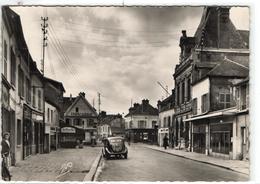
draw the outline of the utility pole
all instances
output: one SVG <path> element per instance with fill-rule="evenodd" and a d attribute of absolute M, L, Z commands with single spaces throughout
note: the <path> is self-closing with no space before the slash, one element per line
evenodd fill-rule
<path fill-rule="evenodd" d="M 158 80 L 157 82 L 162 89 L 166 92 L 166 97 L 167 99 L 168 95 L 172 95 L 168 92 L 168 86 L 164 87 Z"/>
<path fill-rule="evenodd" d="M 41 70 L 43 78 L 43 88 L 42 92 L 43 106 L 43 126 L 42 135 L 43 135 L 42 139 L 43 143 L 42 141 L 43 147 L 43 152 L 45 152 L 46 150 L 44 150 L 46 144 L 48 145 L 45 141 L 45 87 L 44 70 L 45 53 L 45 47 L 47 47 L 47 30 L 48 24 L 46 22 L 48 21 L 48 17 L 41 17 L 41 20 L 44 22 L 41 24 L 43 36 L 42 51 L 42 58 L 41 62 L 42 68 Z M 51 150 L 47 149 L 47 151 L 48 152 Z"/>
<path fill-rule="evenodd" d="M 100 115 L 100 111 L 101 101 L 101 95 L 98 91 L 98 111 Z"/>
<path fill-rule="evenodd" d="M 48 17 L 41 17 L 41 19 L 43 22 L 41 25 L 43 34 L 43 38 L 42 49 L 42 63 L 41 61 L 42 67 L 41 65 L 42 69 L 41 69 L 43 76 L 44 74 L 44 69 L 45 53 L 45 47 L 47 47 L 47 42 L 48 38 L 47 35 L 48 31 L 47 30 L 48 24 L 46 22 L 48 21 Z"/>

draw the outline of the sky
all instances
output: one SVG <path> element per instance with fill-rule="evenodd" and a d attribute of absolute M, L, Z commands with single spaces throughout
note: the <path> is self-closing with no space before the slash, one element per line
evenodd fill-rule
<path fill-rule="evenodd" d="M 122 113 L 126 114 L 132 102 L 137 102 L 141 103 L 141 99 L 148 99 L 155 108 L 158 101 L 166 97 L 165 91 L 158 85 L 157 80 L 170 92 L 174 87 L 173 74 L 175 66 L 179 61 L 179 39 L 181 35 L 181 30 L 186 29 L 188 36 L 193 36 L 201 19 L 203 7 L 178 7 L 173 7 L 13 7 L 12 9 L 20 16 L 22 24 L 24 35 L 32 57 L 37 63 L 38 68 L 41 69 L 42 45 L 41 17 L 48 17 L 48 42 L 48 46 L 46 47 L 45 70 L 45 76 L 62 82 L 66 91 L 65 96 L 73 95 L 77 96 L 79 92 L 85 92 L 87 100 L 98 110 L 98 98 L 97 93 L 101 93 L 101 104 L 100 109 L 111 113 Z M 233 7 L 230 11 L 230 17 L 237 29 L 249 30 L 249 9 L 245 7 Z"/>

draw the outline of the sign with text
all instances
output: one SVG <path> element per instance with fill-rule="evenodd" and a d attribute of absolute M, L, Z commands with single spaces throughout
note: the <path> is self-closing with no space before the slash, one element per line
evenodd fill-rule
<path fill-rule="evenodd" d="M 61 128 L 61 133 L 76 133 L 76 129 L 72 127 L 65 127 Z"/>
<path fill-rule="evenodd" d="M 77 112 L 71 112 L 71 115 L 74 116 L 92 116 L 92 114 L 91 113 L 81 112 L 83 113 Z"/>

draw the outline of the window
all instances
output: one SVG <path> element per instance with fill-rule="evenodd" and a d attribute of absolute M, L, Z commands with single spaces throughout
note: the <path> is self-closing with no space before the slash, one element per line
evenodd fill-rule
<path fill-rule="evenodd" d="M 208 93 L 203 95 L 202 94 L 201 103 L 201 107 L 202 113 L 207 112 L 205 111 L 209 110 L 209 104 Z"/>
<path fill-rule="evenodd" d="M 22 97 L 24 97 L 24 74 L 21 68 L 21 66 L 19 66 L 18 73 L 19 78 L 18 81 L 19 81 L 18 86 L 18 95 Z"/>
<path fill-rule="evenodd" d="M 78 112 L 79 110 L 78 106 L 77 108 L 76 106 L 75 111 Z"/>
<path fill-rule="evenodd" d="M 53 110 L 49 111 L 51 112 L 51 117 L 50 120 L 51 118 L 51 123 L 53 123 Z"/>
<path fill-rule="evenodd" d="M 51 109 L 47 108 L 47 120 L 49 123 L 50 119 L 50 110 Z"/>
<path fill-rule="evenodd" d="M 30 90 L 31 86 L 30 81 L 27 77 L 26 82 L 26 98 L 27 102 L 30 102 L 31 100 L 31 88 Z"/>
<path fill-rule="evenodd" d="M 221 104 L 221 108 L 229 108 L 231 105 L 231 97 L 230 93 L 220 93 L 219 96 L 219 103 Z"/>
<path fill-rule="evenodd" d="M 157 121 L 152 121 L 152 128 L 156 128 L 155 127 L 157 123 Z"/>
<path fill-rule="evenodd" d="M 166 117 L 164 117 L 163 122 L 163 127 L 166 127 Z"/>
<path fill-rule="evenodd" d="M 191 79 L 189 78 L 187 82 L 187 101 L 190 101 L 191 97 Z"/>
<path fill-rule="evenodd" d="M 146 121 L 142 120 L 138 121 L 138 128 L 146 128 Z"/>
<path fill-rule="evenodd" d="M 42 91 L 38 90 L 38 110 L 41 110 L 42 106 L 41 101 L 41 92 Z"/>
<path fill-rule="evenodd" d="M 185 82 L 183 82 L 182 85 L 182 89 L 181 100 L 181 104 L 184 103 L 185 99 Z"/>
<path fill-rule="evenodd" d="M 81 122 L 80 119 L 77 118 L 73 120 L 73 124 L 76 126 L 81 126 Z"/>
<path fill-rule="evenodd" d="M 246 85 L 244 85 L 240 87 L 241 91 L 241 96 L 240 105 L 240 109 L 243 110 L 247 108 L 246 97 L 247 99 L 246 89 Z"/>
<path fill-rule="evenodd" d="M 170 127 L 171 119 L 170 115 L 168 118 L 168 125 L 167 123 L 168 127 Z"/>
<path fill-rule="evenodd" d="M 21 141 L 22 137 L 21 139 L 22 133 L 21 124 L 21 120 L 17 119 L 17 138 L 16 136 L 17 141 L 17 145 L 21 145 Z"/>
<path fill-rule="evenodd" d="M 11 84 L 15 86 L 16 78 L 16 61 L 14 53 L 11 47 L 10 51 L 11 49 Z"/>
<path fill-rule="evenodd" d="M 4 68 L 3 73 L 4 75 L 7 79 L 7 44 L 5 39 L 4 42 L 4 61 L 3 65 L 4 63 L 3 70 Z"/>
<path fill-rule="evenodd" d="M 192 107 L 193 115 L 196 115 L 197 113 L 197 98 L 194 98 L 192 102 Z"/>
<path fill-rule="evenodd" d="M 32 103 L 33 107 L 36 107 L 36 90 L 34 86 L 33 89 L 33 96 Z"/>
<path fill-rule="evenodd" d="M 68 124 L 70 124 L 70 119 L 68 118 L 66 118 L 66 124 L 70 125 Z"/>

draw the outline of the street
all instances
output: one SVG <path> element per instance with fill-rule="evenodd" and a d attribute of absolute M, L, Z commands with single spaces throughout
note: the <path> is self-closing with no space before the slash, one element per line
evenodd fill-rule
<path fill-rule="evenodd" d="M 100 147 L 85 147 L 82 149 L 61 149 L 52 152 L 48 154 L 39 154 L 29 158 L 20 162 L 14 167 L 11 170 L 11 174 L 13 175 L 12 180 L 15 181 L 82 181 L 87 173 L 88 173 L 93 163 L 100 151 Z M 71 162 L 71 168 L 68 167 Z"/>
<path fill-rule="evenodd" d="M 147 148 L 142 147 L 137 145 L 131 145 L 129 148 L 129 155 L 128 159 L 117 159 L 103 160 L 104 162 L 101 172 L 97 179 L 99 181 L 248 181 L 248 176 L 224 169 L 219 167 L 213 166 L 206 164 L 175 156 L 163 153 Z"/>

